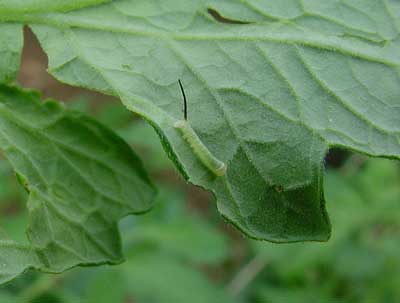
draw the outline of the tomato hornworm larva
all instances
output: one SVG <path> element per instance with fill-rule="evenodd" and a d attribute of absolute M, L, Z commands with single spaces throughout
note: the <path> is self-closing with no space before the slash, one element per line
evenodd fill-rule
<path fill-rule="evenodd" d="M 203 164 L 206 167 L 217 176 L 223 176 L 228 168 L 225 163 L 215 157 L 207 148 L 202 142 L 196 133 L 190 125 L 187 120 L 187 105 L 185 93 L 182 85 L 180 80 L 178 80 L 182 93 L 184 101 L 184 120 L 179 120 L 174 123 L 174 127 L 180 132 L 182 136 L 192 149 L 194 153 L 200 160 Z"/>

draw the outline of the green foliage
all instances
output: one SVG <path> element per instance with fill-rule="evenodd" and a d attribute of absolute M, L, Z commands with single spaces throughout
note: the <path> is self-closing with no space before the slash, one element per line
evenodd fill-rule
<path fill-rule="evenodd" d="M 213 283 L 194 266 L 217 265 L 223 262 L 229 257 L 227 240 L 225 236 L 208 222 L 189 212 L 184 207 L 184 200 L 181 194 L 165 187 L 161 192 L 156 208 L 148 215 L 140 218 L 136 217 L 128 217 L 121 222 L 125 250 L 128 260 L 117 268 L 108 268 L 98 269 L 86 286 L 84 297 L 88 302 L 121 302 L 129 299 L 141 302 L 213 302 L 217 303 L 230 302 L 229 296 L 222 291 L 218 284 Z M 108 286 L 111 280 L 116 286 L 111 293 Z"/>
<path fill-rule="evenodd" d="M 221 214 L 252 238 L 281 242 L 312 240 L 327 240 L 330 234 L 330 226 L 325 209 L 322 185 L 322 160 L 329 146 L 341 146 L 371 155 L 400 158 L 399 134 L 400 130 L 398 103 L 400 92 L 398 77 L 400 61 L 399 25 L 396 18 L 400 11 L 397 1 L 369 1 L 361 3 L 338 3 L 334 1 L 304 1 L 301 6 L 297 1 L 218 1 L 138 0 L 126 0 L 64 13 L 33 14 L 3 17 L 4 21 L 19 21 L 29 23 L 49 57 L 49 71 L 61 81 L 105 92 L 119 97 L 127 108 L 143 116 L 156 127 L 172 158 L 189 181 L 215 192 Z M 189 122 L 210 151 L 229 166 L 225 177 L 216 177 L 206 169 L 173 126 L 174 122 L 181 118 L 181 105 L 177 85 L 177 78 L 182 78 L 189 94 Z"/>
<path fill-rule="evenodd" d="M 25 275 L 0 289 L 0 299 L 4 298 L 5 302 L 57 302 L 64 303 L 87 302 L 215 302 L 327 302 L 342 303 L 347 302 L 362 303 L 366 301 L 396 303 L 400 298 L 397 286 L 400 280 L 400 271 L 398 239 L 400 235 L 399 214 L 400 188 L 400 168 L 397 163 L 386 160 L 368 161 L 360 166 L 358 157 L 354 157 L 338 171 L 328 171 L 325 186 L 335 232 L 330 242 L 324 244 L 310 243 L 277 245 L 253 241 L 243 240 L 253 248 L 246 251 L 245 259 L 239 262 L 232 252 L 235 244 L 208 218 L 199 216 L 188 209 L 181 188 L 162 186 L 154 211 L 144 216 L 126 217 L 120 224 L 127 262 L 114 267 L 76 269 L 59 276 L 37 275 Z M 247 266 L 247 261 L 255 257 L 265 259 L 265 265 L 257 276 L 240 292 L 238 297 L 233 297 L 228 291 L 232 274 L 240 274 L 240 268 Z M 130 122 L 129 129 L 142 128 L 141 123 Z M 187 224 L 179 231 L 169 226 L 179 225 L 179 221 Z M 233 271 L 226 265 L 232 262 L 237 264 Z M 219 273 L 219 279 L 212 274 L 216 269 Z M 0 177 L 1 182 L 8 182 L 5 176 Z M 159 230 L 158 235 L 148 230 Z"/>
<path fill-rule="evenodd" d="M 0 86 L 0 145 L 17 174 L 19 181 L 29 194 L 28 203 L 29 216 L 27 232 L 29 244 L 20 245 L 7 238 L 0 241 L 0 261 L 2 268 L 0 275 L 0 282 L 6 281 L 28 268 L 35 268 L 50 272 L 59 272 L 79 264 L 89 265 L 107 263 L 118 263 L 122 261 L 121 245 L 117 225 L 118 220 L 127 215 L 145 212 L 151 207 L 155 193 L 141 163 L 125 142 L 99 123 L 80 113 L 66 110 L 58 103 L 51 101 L 40 104 L 37 94 L 24 92 L 14 87 Z"/>
<path fill-rule="evenodd" d="M 16 0 L 0 2 L 0 83 L 9 83 L 16 78 L 22 46 L 22 25 L 26 24 L 33 30 L 49 59 L 49 72 L 62 82 L 99 91 L 119 98 L 127 109 L 140 115 L 155 129 L 168 155 L 187 180 L 214 193 L 220 213 L 249 237 L 274 242 L 325 241 L 330 237 L 331 227 L 325 207 L 323 184 L 323 158 L 329 148 L 338 146 L 372 156 L 400 159 L 400 3 L 395 0 L 340 1 L 208 0 L 77 0 L 73 1 Z M 28 194 L 29 244 L 17 244 L 7 239 L 2 241 L 2 254 L 7 270 L 1 273 L 0 279 L 7 280 L 29 267 L 55 272 L 80 264 L 116 263 L 121 261 L 120 243 L 116 224 L 125 214 L 142 212 L 149 209 L 154 192 L 141 164 L 124 142 L 104 127 L 84 116 L 62 109 L 53 102 L 39 103 L 36 96 L 2 84 L 0 88 L 0 143 Z M 228 166 L 225 176 L 216 176 L 209 171 L 174 126 L 182 117 L 177 79 L 182 79 L 189 98 L 189 123 L 209 151 Z M 162 225 L 143 225 L 136 237 L 143 236 L 162 245 L 166 251 L 175 252 L 188 235 L 167 236 L 187 225 L 187 232 L 196 234 L 200 240 L 205 235 L 193 231 L 191 224 L 184 220 Z M 98 115 L 110 126 L 121 118 L 129 122 L 129 115 L 117 109 L 114 114 Z M 127 127 L 118 131 L 129 140 L 136 130 L 142 138 L 144 130 Z M 153 144 L 152 140 L 144 149 L 146 160 L 152 163 Z M 147 166 L 152 172 L 169 165 L 165 160 Z M 198 248 L 188 249 L 183 253 L 187 258 L 206 243 L 200 241 Z M 297 246 L 288 246 L 286 252 L 300 250 Z M 137 137 L 137 144 L 146 139 Z"/>
<path fill-rule="evenodd" d="M 124 253 L 128 257 L 128 261 L 116 267 L 109 267 L 75 270 L 60 277 L 50 277 L 46 275 L 30 277 L 31 283 L 24 284 L 21 278 L 12 283 L 8 284 L 0 291 L 0 295 L 10 295 L 17 290 L 13 300 L 27 302 L 42 302 L 37 298 L 50 297 L 54 300 L 48 302 L 122 302 L 129 299 L 142 301 L 163 302 L 231 302 L 228 294 L 224 293 L 219 283 L 212 283 L 206 275 L 197 269 L 201 266 L 218 266 L 229 258 L 228 246 L 229 242 L 225 235 L 209 222 L 186 210 L 182 193 L 171 188 L 163 187 L 156 204 L 154 211 L 143 217 L 126 217 L 120 224 L 124 246 Z M 157 234 L 151 230 L 166 228 Z M 185 229 L 184 233 L 180 235 L 181 229 Z M 111 280 L 114 286 L 109 288 Z"/>
<path fill-rule="evenodd" d="M 400 293 L 396 285 L 400 280 L 400 261 L 398 257 L 400 250 L 398 243 L 400 235 L 400 214 L 399 210 L 400 192 L 400 167 L 397 163 L 386 160 L 368 161 L 360 170 L 356 161 L 351 161 L 339 172 L 330 171 L 327 176 L 326 185 L 326 195 L 330 202 L 329 207 L 335 232 L 328 243 L 308 245 L 304 243 L 276 246 L 255 242 L 255 250 L 269 261 L 269 271 L 277 274 L 266 275 L 266 279 L 273 282 L 274 287 L 259 280 L 260 290 L 257 296 L 261 302 L 309 302 L 311 296 L 318 302 L 337 300 L 331 302 L 397 302 L 400 298 Z"/>
<path fill-rule="evenodd" d="M 162 303 L 175 302 L 208 302 L 223 303 L 231 302 L 226 294 L 224 294 L 221 288 L 207 280 L 203 275 L 169 258 L 164 258 L 157 255 L 154 256 L 150 255 L 146 256 L 142 255 L 140 257 L 134 258 L 127 263 L 127 267 L 124 272 L 125 274 L 124 281 L 129 282 L 125 289 L 126 292 L 130 293 L 141 302 L 158 302 Z M 174 282 L 181 286 L 179 287 L 171 287 L 171 283 L 168 281 L 168 277 L 173 277 Z M 91 301 L 96 303 L 96 300 Z"/>
<path fill-rule="evenodd" d="M 155 202 L 159 206 L 153 210 L 151 214 L 140 218 L 127 218 L 123 222 L 127 228 L 131 219 L 131 228 L 135 230 L 126 240 L 127 245 L 134 245 L 137 243 L 143 243 L 156 248 L 167 255 L 174 255 L 183 260 L 199 264 L 204 264 L 215 265 L 221 263 L 229 256 L 227 240 L 221 233 L 199 216 L 192 214 L 188 214 L 183 207 L 184 200 L 182 196 L 178 193 L 163 190 L 161 194 L 162 198 Z"/>

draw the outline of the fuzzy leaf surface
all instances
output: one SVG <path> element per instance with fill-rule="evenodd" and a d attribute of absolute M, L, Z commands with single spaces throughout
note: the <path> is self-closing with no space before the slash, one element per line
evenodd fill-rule
<path fill-rule="evenodd" d="M 112 0 L 0 0 L 0 16 L 2 15 L 6 16 L 13 15 L 14 17 L 20 14 L 44 12 L 51 12 L 60 11 L 64 12 L 89 6 L 94 5 L 110 2 Z"/>
<path fill-rule="evenodd" d="M 127 108 L 142 115 L 155 126 L 170 155 L 180 170 L 191 182 L 214 192 L 220 213 L 250 237 L 279 242 L 329 239 L 330 227 L 323 194 L 323 158 L 329 148 L 338 146 L 374 156 L 400 159 L 400 21 L 400 2 L 395 0 L 337 1 L 301 0 L 234 0 L 230 1 L 182 0 L 118 0 L 107 4 L 64 13 L 33 14 L 14 19 L 10 17 L 2 20 L 26 22 L 32 27 L 49 57 L 49 71 L 60 81 L 97 90 L 120 97 Z M 182 137 L 173 126 L 175 121 L 182 118 L 182 105 L 177 79 L 182 79 L 189 99 L 189 122 L 208 149 L 229 166 L 224 177 L 216 177 L 205 168 Z"/>

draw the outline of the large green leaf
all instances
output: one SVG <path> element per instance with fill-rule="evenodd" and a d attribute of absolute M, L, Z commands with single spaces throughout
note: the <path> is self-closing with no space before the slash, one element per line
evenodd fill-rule
<path fill-rule="evenodd" d="M 3 17 L 4 21 L 18 21 L 30 24 L 49 57 L 49 71 L 61 81 L 102 91 L 120 97 L 127 108 L 142 115 L 153 124 L 182 173 L 193 183 L 213 191 L 217 198 L 219 210 L 226 218 L 251 237 L 273 241 L 327 240 L 330 234 L 330 225 L 325 209 L 322 184 L 322 161 L 329 147 L 338 146 L 375 156 L 400 158 L 400 92 L 399 77 L 400 55 L 400 3 L 395 0 L 340 1 L 294 0 L 243 0 L 221 1 L 181 0 L 118 0 L 111 3 L 66 13 L 28 14 L 17 18 Z M 180 97 L 177 84 L 177 78 L 182 79 L 189 96 L 189 122 L 210 151 L 229 165 L 225 177 L 216 177 L 206 169 L 173 126 L 175 121 L 182 118 Z"/>
<path fill-rule="evenodd" d="M 21 246 L 8 239 L 0 240 L 0 282 L 8 280 L 28 268 L 35 268 L 50 272 L 59 272 L 74 266 L 109 263 L 114 264 L 122 261 L 121 243 L 117 224 L 119 219 L 127 215 L 145 212 L 151 207 L 154 196 L 154 189 L 147 176 L 140 161 L 125 142 L 102 125 L 82 114 L 66 110 L 58 103 L 50 101 L 41 104 L 37 94 L 23 92 L 16 88 L 0 85 L 0 146 L 15 170 L 20 181 L 29 193 L 28 205 L 29 215 L 29 224 L 27 230 L 30 246 Z"/>

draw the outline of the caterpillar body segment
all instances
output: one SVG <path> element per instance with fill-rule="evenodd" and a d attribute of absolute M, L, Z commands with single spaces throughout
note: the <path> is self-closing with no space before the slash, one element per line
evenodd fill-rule
<path fill-rule="evenodd" d="M 215 157 L 207 148 L 201 141 L 198 136 L 186 120 L 179 120 L 175 122 L 174 126 L 181 134 L 185 141 L 189 144 L 192 149 L 194 153 L 200 160 L 203 164 L 206 167 L 217 176 L 223 176 L 226 172 L 227 168 L 226 164 Z"/>

